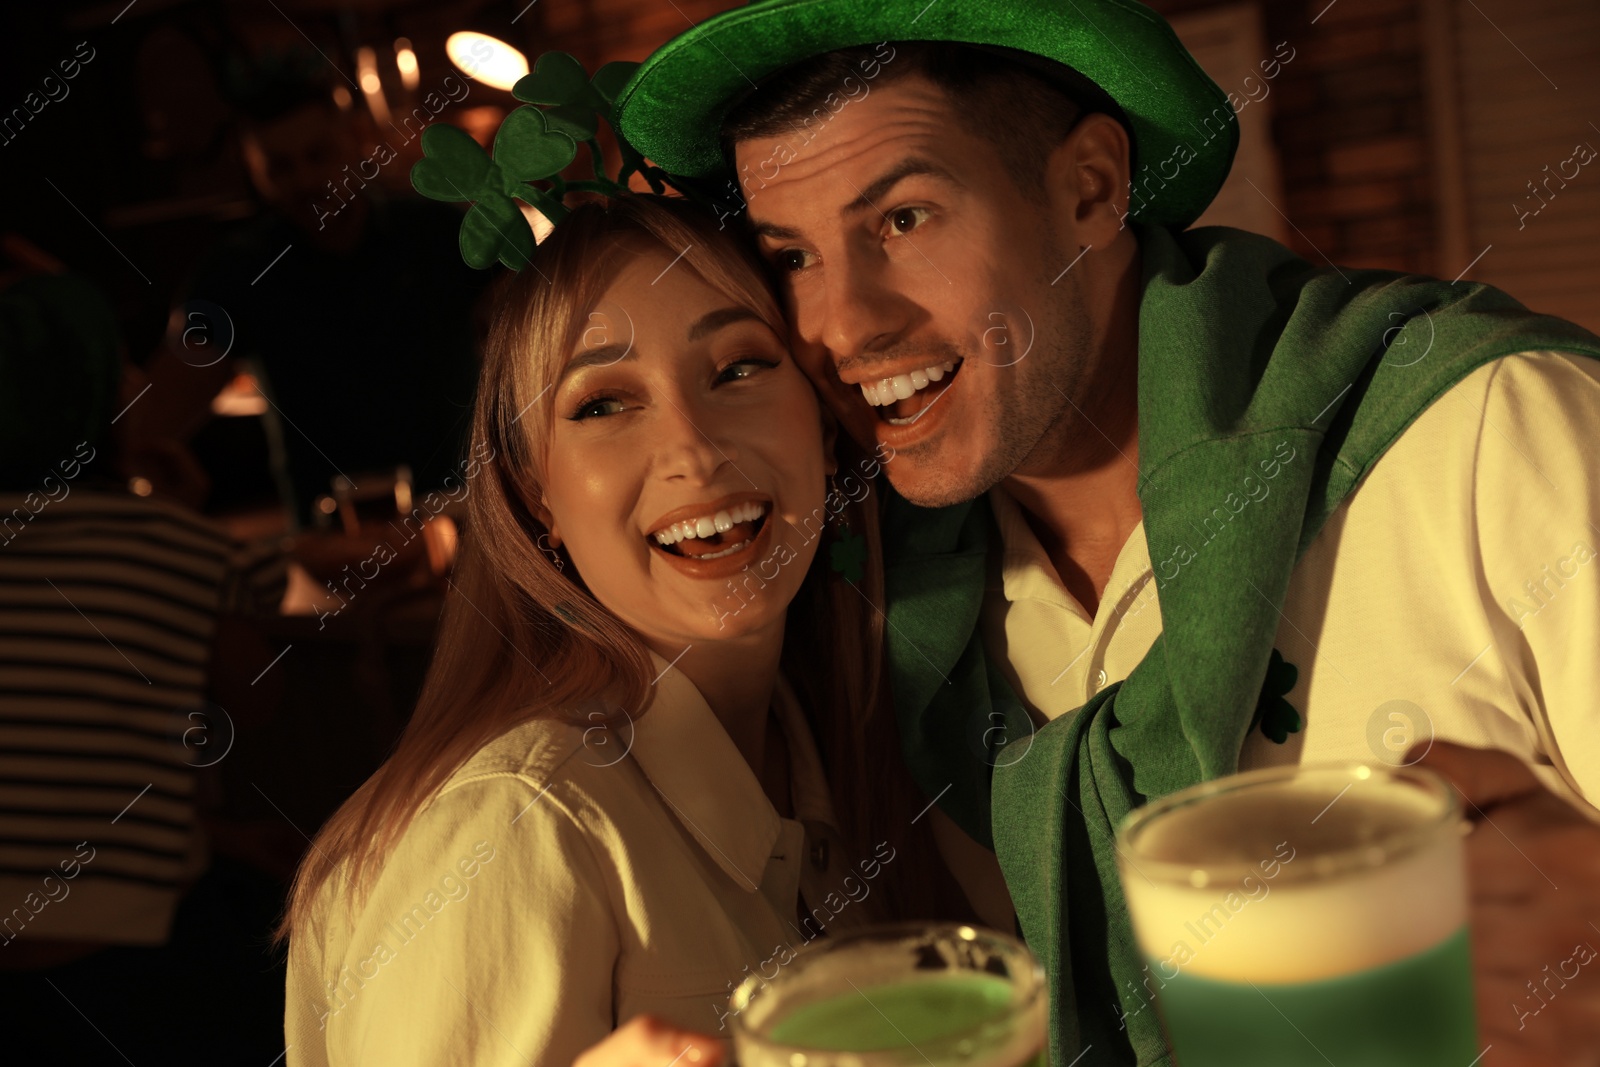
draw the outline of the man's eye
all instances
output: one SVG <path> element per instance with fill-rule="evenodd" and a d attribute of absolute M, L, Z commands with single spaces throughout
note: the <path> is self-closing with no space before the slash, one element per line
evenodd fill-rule
<path fill-rule="evenodd" d="M 620 400 L 608 397 L 597 397 L 582 401 L 569 417 L 573 421 L 580 421 L 593 417 L 618 414 L 623 410 L 623 405 Z"/>
<path fill-rule="evenodd" d="M 928 209 L 919 207 L 906 207 L 894 210 L 888 216 L 889 228 L 892 235 L 897 236 L 902 236 L 919 226 L 926 220 L 930 213 Z"/>
<path fill-rule="evenodd" d="M 798 271 L 811 265 L 813 259 L 812 254 L 801 249 L 785 249 L 777 253 L 774 261 L 780 272 L 788 273 Z"/>

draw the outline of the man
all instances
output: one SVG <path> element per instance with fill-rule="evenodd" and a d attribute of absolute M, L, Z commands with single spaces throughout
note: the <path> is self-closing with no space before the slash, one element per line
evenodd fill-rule
<path fill-rule="evenodd" d="M 1184 234 L 1226 176 L 1237 134 L 1230 108 L 1156 14 L 1124 0 L 1009 0 L 981 5 L 845 0 L 755 3 L 704 22 L 652 56 L 618 99 L 623 134 L 668 171 L 737 184 L 747 223 L 786 296 L 796 352 L 843 426 L 863 445 L 893 447 L 885 522 L 890 651 L 907 754 L 927 792 L 976 839 L 993 843 L 1026 934 L 1056 988 L 1051 1058 L 1058 1063 L 1166 1062 L 1153 1013 L 1145 1013 L 1109 839 L 1118 821 L 1143 800 L 1237 769 L 1325 759 L 1423 759 L 1454 779 L 1484 826 L 1469 839 L 1478 1017 L 1491 1064 L 1592 1063 L 1600 1040 L 1600 985 L 1566 988 L 1531 1021 L 1517 1006 L 1545 965 L 1596 937 L 1600 885 L 1594 648 L 1600 573 L 1592 571 L 1600 486 L 1583 462 L 1586 432 L 1600 417 L 1600 341 L 1477 285 L 1310 266 L 1268 240 L 1218 229 Z"/>

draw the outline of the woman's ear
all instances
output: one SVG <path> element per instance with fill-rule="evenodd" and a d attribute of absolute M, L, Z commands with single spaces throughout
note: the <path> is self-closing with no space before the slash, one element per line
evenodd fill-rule
<path fill-rule="evenodd" d="M 539 501 L 534 508 L 534 514 L 540 523 L 545 526 L 548 532 L 547 538 L 551 547 L 560 547 L 561 539 L 557 525 L 552 514 L 546 505 L 542 494 Z"/>
<path fill-rule="evenodd" d="M 831 477 L 838 472 L 838 463 L 835 449 L 838 440 L 839 424 L 831 410 L 824 404 L 819 404 L 821 415 L 823 438 L 823 449 L 825 460 L 825 473 Z"/>

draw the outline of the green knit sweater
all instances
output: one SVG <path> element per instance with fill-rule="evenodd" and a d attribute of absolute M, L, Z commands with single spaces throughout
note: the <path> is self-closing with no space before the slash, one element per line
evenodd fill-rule
<path fill-rule="evenodd" d="M 1170 1062 L 1155 1015 L 1119 1001 L 1119 990 L 1138 989 L 1143 967 L 1128 920 L 1111 844 L 1118 825 L 1134 807 L 1197 782 L 1233 772 L 1263 683 L 1291 570 L 1328 517 L 1390 445 L 1429 404 L 1479 365 L 1521 351 L 1554 350 L 1600 358 L 1600 339 L 1570 323 L 1534 314 L 1490 286 L 1379 272 L 1314 267 L 1270 239 L 1220 227 L 1181 233 L 1146 227 L 1139 230 L 1144 278 L 1138 345 L 1139 491 L 1151 559 L 1173 557 L 1192 518 L 1210 513 L 1280 441 L 1315 461 L 1285 465 L 1272 495 L 1244 510 L 1161 590 L 1162 635 L 1126 680 L 1103 690 L 1082 708 L 1036 729 L 1016 694 L 985 655 L 977 626 L 993 524 L 984 498 L 941 509 L 918 509 L 890 493 L 884 511 L 889 658 L 906 757 L 922 786 L 965 830 L 996 851 L 1025 935 L 1051 981 L 1051 1062 L 1089 1065 Z"/>

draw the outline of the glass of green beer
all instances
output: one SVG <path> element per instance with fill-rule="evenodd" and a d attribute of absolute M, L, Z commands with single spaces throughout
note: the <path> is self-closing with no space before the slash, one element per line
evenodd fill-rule
<path fill-rule="evenodd" d="M 741 1067 L 900 1067 L 910 1065 L 981 1067 L 1043 1067 L 1047 1005 L 1043 973 L 1027 948 L 1015 938 L 965 925 L 896 924 L 864 928 L 816 942 L 789 957 L 771 978 L 752 973 L 729 999 L 735 1055 Z"/>
<path fill-rule="evenodd" d="M 1459 799 L 1447 781 L 1425 769 L 1351 764 L 1272 768 L 1219 779 L 1164 797 L 1131 814 L 1118 832 L 1119 873 L 1145 967 L 1141 982 L 1121 991 L 1128 1015 L 1155 1003 L 1179 1067 L 1324 1067 L 1329 1063 L 1381 1067 L 1466 1067 L 1478 1058 L 1467 925 L 1468 908 Z"/>

